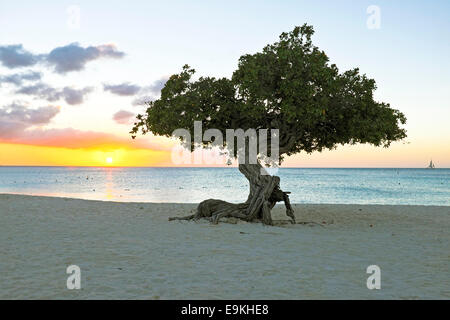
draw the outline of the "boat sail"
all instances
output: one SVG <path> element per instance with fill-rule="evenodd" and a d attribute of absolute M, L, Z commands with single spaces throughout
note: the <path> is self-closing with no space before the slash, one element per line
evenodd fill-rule
<path fill-rule="evenodd" d="M 435 165 L 432 160 L 431 160 L 427 168 L 432 169 L 436 168 L 435 167 Z"/>

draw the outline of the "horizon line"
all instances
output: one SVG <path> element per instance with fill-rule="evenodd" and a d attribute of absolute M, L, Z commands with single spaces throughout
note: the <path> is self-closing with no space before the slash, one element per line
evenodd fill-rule
<path fill-rule="evenodd" d="M 237 169 L 237 166 L 98 166 L 94 165 L 90 166 L 76 165 L 0 165 L 0 167 L 37 167 L 35 168 L 43 167 L 41 168 L 50 167 L 73 168 L 183 168 L 190 169 L 194 168 L 207 169 L 216 168 Z M 431 169 L 426 167 L 299 167 L 289 166 L 287 167 L 279 167 L 279 169 Z M 450 167 L 440 167 L 438 168 L 432 168 L 435 169 L 450 169 Z"/>

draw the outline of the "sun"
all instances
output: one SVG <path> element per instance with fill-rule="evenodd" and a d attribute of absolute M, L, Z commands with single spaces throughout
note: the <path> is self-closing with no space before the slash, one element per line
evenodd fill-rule
<path fill-rule="evenodd" d="M 107 163 L 110 164 L 114 161 L 113 160 L 111 157 L 107 157 L 106 160 Z"/>

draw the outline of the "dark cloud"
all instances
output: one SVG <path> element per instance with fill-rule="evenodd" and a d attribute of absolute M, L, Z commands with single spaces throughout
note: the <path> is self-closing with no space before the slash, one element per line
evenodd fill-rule
<path fill-rule="evenodd" d="M 74 43 L 53 49 L 46 57 L 47 63 L 54 67 L 54 71 L 62 74 L 73 71 L 78 71 L 83 70 L 87 62 L 102 58 L 122 58 L 125 54 L 122 52 L 117 50 L 116 46 L 112 44 L 101 45 L 97 46 L 82 47 L 77 43 Z"/>
<path fill-rule="evenodd" d="M 0 61 L 5 67 L 10 68 L 26 67 L 35 65 L 38 61 L 42 59 L 41 55 L 36 55 L 24 49 L 20 43 L 15 45 L 0 46 Z"/>
<path fill-rule="evenodd" d="M 53 106 L 45 106 L 34 109 L 30 109 L 27 105 L 16 102 L 0 108 L 0 138 L 9 138 L 14 137 L 23 132 L 30 127 L 37 125 L 46 125 L 60 112 L 59 107 Z"/>
<path fill-rule="evenodd" d="M 38 83 L 36 84 L 22 87 L 14 92 L 17 94 L 32 95 L 37 97 L 38 98 L 44 99 L 50 101 L 54 101 L 59 100 L 59 97 L 56 89 L 50 87 L 46 84 L 42 83 Z"/>
<path fill-rule="evenodd" d="M 25 81 L 36 81 L 41 79 L 43 75 L 39 72 L 29 71 L 30 72 L 26 72 L 13 74 L 2 76 L 0 76 L 0 85 L 3 83 L 8 83 L 13 84 L 17 86 L 19 86 Z"/>
<path fill-rule="evenodd" d="M 52 102 L 63 99 L 67 103 L 71 105 L 75 105 L 83 103 L 84 99 L 86 95 L 93 91 L 93 87 L 86 87 L 82 89 L 74 89 L 69 87 L 65 87 L 62 89 L 58 89 L 51 87 L 44 83 L 39 83 L 37 84 L 23 87 L 15 91 L 16 95 L 17 94 L 31 95 L 36 97 L 42 99 Z"/>
<path fill-rule="evenodd" d="M 136 115 L 134 113 L 124 110 L 120 110 L 113 115 L 113 120 L 117 122 L 115 123 L 122 124 L 132 124 L 134 121 Z"/>
<path fill-rule="evenodd" d="M 131 96 L 136 94 L 141 90 L 140 86 L 128 83 L 121 83 L 123 84 L 112 85 L 104 84 L 104 90 L 120 96 Z"/>
<path fill-rule="evenodd" d="M 102 58 L 121 58 L 125 55 L 124 52 L 118 51 L 115 45 L 109 44 L 95 46 L 83 47 L 77 43 L 73 43 L 68 45 L 55 48 L 49 53 L 36 55 L 24 49 L 21 44 L 15 45 L 0 46 L 0 63 L 8 68 L 28 67 L 35 65 L 40 62 L 45 62 L 54 69 L 55 72 L 62 74 L 69 72 L 83 70 L 85 66 L 88 62 Z"/>
<path fill-rule="evenodd" d="M 68 87 L 64 87 L 61 93 L 61 95 L 67 103 L 71 105 L 75 105 L 83 103 L 85 95 L 86 95 L 93 91 L 93 88 L 89 87 L 85 87 L 85 88 L 79 90 Z"/>

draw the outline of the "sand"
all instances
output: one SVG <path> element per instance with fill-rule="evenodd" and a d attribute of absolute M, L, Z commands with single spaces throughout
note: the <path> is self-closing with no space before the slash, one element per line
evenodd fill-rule
<path fill-rule="evenodd" d="M 450 299 L 450 207 L 424 206 L 346 205 L 294 205 L 297 221 L 312 221 L 318 224 L 301 224 L 272 227 L 243 222 L 212 225 L 207 222 L 168 221 L 169 216 L 188 214 L 196 205 L 189 204 L 123 203 L 1 194 L 0 199 L 0 299 L 7 299 L 432 299 Z M 369 290 L 366 285 L 367 276 L 366 269 L 369 265 L 378 265 L 381 269 L 381 290 Z M 73 263 L 81 268 L 81 290 L 68 290 L 66 268 Z M 274 208 L 276 218 L 285 219 L 282 206 Z"/>

